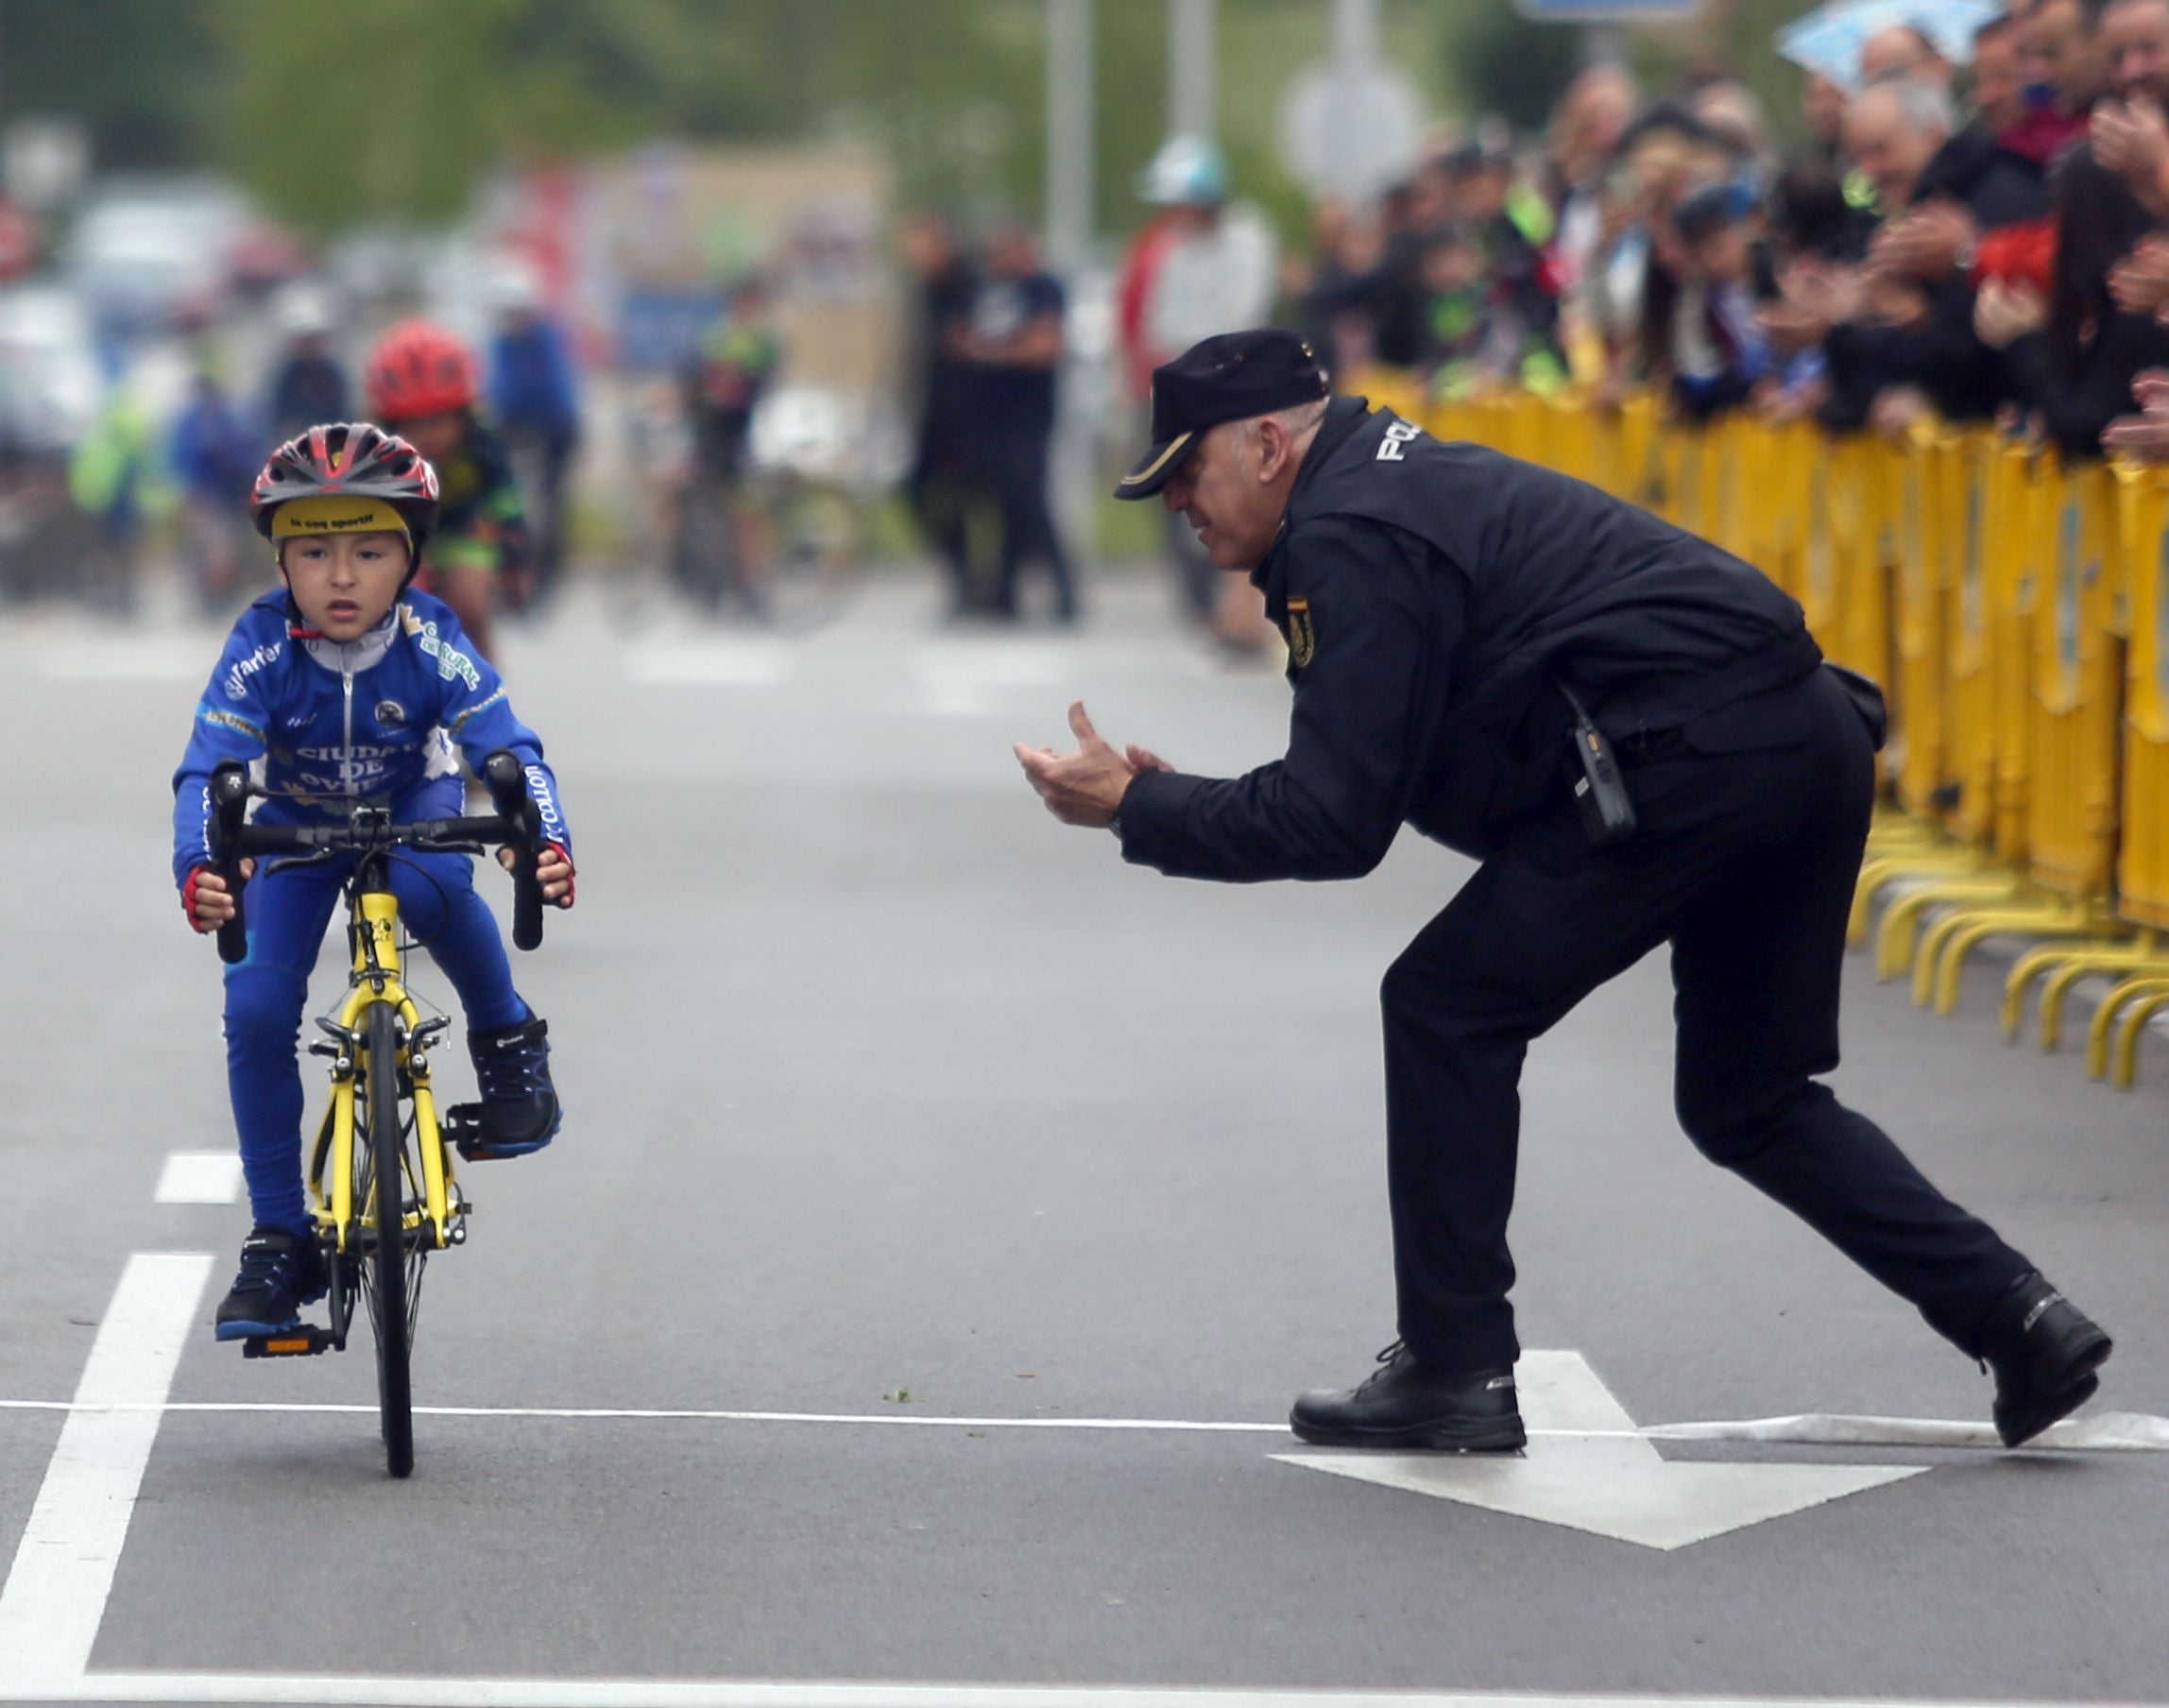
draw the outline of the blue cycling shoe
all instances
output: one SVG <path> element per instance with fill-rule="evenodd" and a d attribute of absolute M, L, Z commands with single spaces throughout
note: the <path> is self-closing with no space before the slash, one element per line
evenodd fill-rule
<path fill-rule="evenodd" d="M 314 1232 L 301 1235 L 283 1228 L 257 1225 L 243 1245 L 238 1275 L 214 1315 L 214 1334 L 219 1341 L 240 1341 L 282 1332 L 298 1325 L 301 1307 L 325 1295 L 329 1280 L 320 1245 Z"/>
<path fill-rule="evenodd" d="M 470 1050 L 481 1093 L 480 1103 L 460 1105 L 447 1112 L 446 1130 L 463 1157 L 474 1161 L 526 1155 L 550 1144 L 561 1125 L 562 1112 L 550 1074 L 547 1022 L 531 1015 L 528 1019 L 516 1025 L 469 1033 Z"/>

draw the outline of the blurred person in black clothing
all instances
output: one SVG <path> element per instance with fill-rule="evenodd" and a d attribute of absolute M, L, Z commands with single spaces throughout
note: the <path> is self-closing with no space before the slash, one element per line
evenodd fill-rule
<path fill-rule="evenodd" d="M 1933 282 L 1887 260 L 1877 263 L 1873 243 L 1866 269 L 1796 268 L 1786 281 L 1786 309 L 1776 324 L 1781 335 L 1803 344 L 1823 341 L 1831 390 L 1819 416 L 1835 431 L 1857 428 L 1873 418 L 1885 431 L 1894 431 L 1928 408 L 1956 422 L 1992 418 L 2002 396 L 2000 368 L 1973 333 L 1972 285 L 1962 269 Z M 1944 195 L 1945 150 L 1954 129 L 1949 100 L 1928 85 L 1902 77 L 1872 85 L 1855 97 L 1848 112 L 1846 140 L 1887 215 L 1934 200 L 1955 199 Z M 1987 217 L 1976 208 L 1967 214 L 1977 224 Z"/>
<path fill-rule="evenodd" d="M 1056 420 L 1057 376 L 1065 352 L 1065 293 L 1060 282 L 1041 267 L 1034 235 L 1021 222 L 1007 217 L 993 225 L 984 246 L 984 270 L 972 294 L 970 310 L 950 338 L 948 349 L 968 369 L 972 459 L 1000 509 L 1001 539 L 999 579 L 985 613 L 1005 620 L 1018 615 L 1018 581 L 1025 563 L 1044 560 L 1053 582 L 1054 616 L 1067 624 L 1079 616 L 1078 591 L 1051 508 L 1050 487 L 1051 441 Z"/>
<path fill-rule="evenodd" d="M 915 423 L 914 453 L 904 489 L 915 520 L 949 576 L 953 612 L 969 615 L 986 597 L 972 583 L 967 547 L 966 519 L 971 485 L 971 373 L 953 348 L 968 325 L 977 284 L 951 225 L 938 214 L 922 212 L 908 215 L 898 231 L 898 253 L 914 280 L 915 294 L 907 326 L 909 346 L 904 361 L 903 416 Z"/>
<path fill-rule="evenodd" d="M 2135 380 L 2144 371 L 2169 365 L 2169 331 L 2153 316 L 2124 312 L 2113 299 L 2112 272 L 2154 228 L 2152 216 L 2119 179 L 2081 149 L 2063 157 L 2055 174 L 2058 230 L 2053 291 L 2046 302 L 2024 284 L 1984 286 L 1976 306 L 1976 322 L 1983 341 L 2001 351 L 2005 385 L 2044 437 L 2068 459 L 2098 458 L 2107 427 L 2132 408 Z"/>
<path fill-rule="evenodd" d="M 273 444 L 282 443 L 314 424 L 347 420 L 352 412 L 347 376 L 330 349 L 331 306 L 313 289 L 298 288 L 281 304 L 277 316 L 286 342 L 270 381 L 264 415 Z"/>

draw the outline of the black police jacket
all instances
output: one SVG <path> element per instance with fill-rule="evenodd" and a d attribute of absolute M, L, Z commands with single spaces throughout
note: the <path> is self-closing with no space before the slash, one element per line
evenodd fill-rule
<path fill-rule="evenodd" d="M 1293 721 L 1287 758 L 1232 780 L 1146 771 L 1131 782 L 1119 812 L 1124 858 L 1171 875 L 1236 880 L 1355 878 L 1380 862 L 1402 823 L 1465 853 L 1487 854 L 1508 828 L 1565 790 L 1566 683 L 1615 741 L 1669 728 L 1808 675 L 1821 659 L 1796 604 L 1749 564 L 1593 487 L 1471 443 L 1443 443 L 1358 399 L 1335 400 L 1294 483 L 1277 542 L 1254 577 L 1289 642 Z"/>

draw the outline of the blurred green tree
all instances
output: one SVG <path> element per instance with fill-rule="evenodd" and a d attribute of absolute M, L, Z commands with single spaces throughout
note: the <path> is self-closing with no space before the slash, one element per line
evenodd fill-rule
<path fill-rule="evenodd" d="M 56 0 L 0 0 L 0 124 L 29 115 L 74 117 L 85 126 L 98 169 L 149 169 L 206 163 L 221 100 L 221 56 L 211 7 L 202 0 L 101 0 L 95 5 Z"/>
<path fill-rule="evenodd" d="M 1445 71 L 1461 111 L 1471 117 L 1495 113 L 1507 119 L 1519 131 L 1540 130 L 1554 104 L 1581 63 L 1582 32 L 1575 26 L 1532 22 L 1514 9 L 1511 0 L 1477 0 L 1473 3 L 1443 9 L 1442 49 Z"/>

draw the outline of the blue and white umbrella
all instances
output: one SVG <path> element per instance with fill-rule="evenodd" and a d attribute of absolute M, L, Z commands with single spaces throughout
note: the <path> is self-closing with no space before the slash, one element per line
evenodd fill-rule
<path fill-rule="evenodd" d="M 1861 48 L 1870 36 L 1893 26 L 1911 25 L 1921 29 L 1952 63 L 1971 63 L 1973 33 L 2006 9 L 1990 0 L 1837 0 L 1781 29 L 1776 38 L 1776 49 L 1785 59 L 1852 90 L 1859 86 Z"/>

